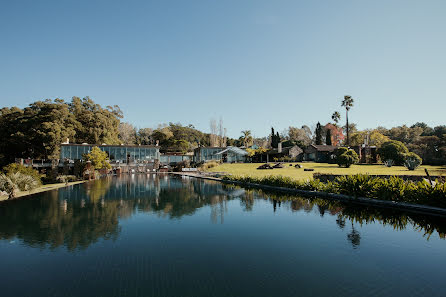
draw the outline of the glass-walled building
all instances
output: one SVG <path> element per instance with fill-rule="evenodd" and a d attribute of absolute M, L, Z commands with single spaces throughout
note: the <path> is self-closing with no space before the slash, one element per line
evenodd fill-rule
<path fill-rule="evenodd" d="M 180 155 L 168 154 L 164 154 L 160 156 L 160 163 L 163 164 L 175 164 L 181 162 L 188 161 L 192 161 L 192 156 L 190 155 Z"/>
<path fill-rule="evenodd" d="M 199 147 L 194 150 L 194 161 L 198 163 L 202 162 L 215 161 L 220 161 L 224 163 L 232 163 L 245 162 L 248 154 L 245 150 L 235 147 L 230 146 L 228 147 Z"/>
<path fill-rule="evenodd" d="M 159 147 L 155 146 L 139 145 L 101 145 L 79 144 L 62 144 L 61 147 L 60 160 L 82 160 L 84 154 L 88 154 L 95 145 L 103 151 L 107 152 L 110 160 L 113 163 L 129 164 L 136 163 L 144 163 L 153 162 L 160 159 Z"/>

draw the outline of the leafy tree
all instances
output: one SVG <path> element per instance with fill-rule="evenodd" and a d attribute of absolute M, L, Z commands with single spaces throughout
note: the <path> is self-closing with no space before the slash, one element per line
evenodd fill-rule
<path fill-rule="evenodd" d="M 91 162 L 93 167 L 98 170 L 101 169 L 106 168 L 110 170 L 111 166 L 109 162 L 109 158 L 107 152 L 101 150 L 99 147 L 95 146 L 96 147 L 93 147 L 90 153 L 84 155 L 84 159 L 85 161 L 89 161 Z"/>
<path fill-rule="evenodd" d="M 138 130 L 137 135 L 137 143 L 140 144 L 145 145 L 149 145 L 153 144 L 152 136 L 153 130 L 150 128 L 142 128 Z"/>
<path fill-rule="evenodd" d="M 420 127 L 409 128 L 408 126 L 404 125 L 402 126 L 394 127 L 389 130 L 384 134 L 390 138 L 390 139 L 399 141 L 405 144 L 408 144 L 415 141 L 420 137 L 424 130 Z"/>
<path fill-rule="evenodd" d="M 132 124 L 124 122 L 121 122 L 118 127 L 119 137 L 120 141 L 124 144 L 131 145 L 136 144 L 137 140 L 137 133 L 136 129 Z"/>
<path fill-rule="evenodd" d="M 364 131 L 358 131 L 351 134 L 350 144 L 353 146 L 359 146 L 365 143 L 365 142 L 368 137 L 368 144 L 372 146 L 381 147 L 381 145 L 385 142 L 390 141 L 390 139 L 386 136 L 382 134 L 377 130 L 366 130 Z"/>
<path fill-rule="evenodd" d="M 29 135 L 30 140 L 33 145 L 33 153 L 43 158 L 56 159 L 59 157 L 60 149 L 60 143 L 64 142 L 67 138 L 74 138 L 76 132 L 75 127 L 77 122 L 75 118 L 70 112 L 67 104 L 62 99 L 56 99 L 53 101 L 49 100 L 32 103 L 29 107 L 25 108 L 24 113 L 27 118 L 27 125 L 31 125 L 30 130 L 24 133 Z"/>
<path fill-rule="evenodd" d="M 354 100 L 351 96 L 347 95 L 345 95 L 341 105 L 343 107 L 345 107 L 346 111 L 346 129 L 347 139 L 346 143 L 348 147 L 349 144 L 349 127 L 348 112 L 353 106 Z"/>
<path fill-rule="evenodd" d="M 302 147 L 305 147 L 311 144 L 312 140 L 312 135 L 311 130 L 304 128 L 305 127 L 299 128 L 290 126 L 288 129 L 288 134 L 289 140 Z"/>
<path fill-rule="evenodd" d="M 433 134 L 443 140 L 446 140 L 446 125 L 440 125 L 442 126 L 438 126 L 434 127 L 434 129 Z"/>
<path fill-rule="evenodd" d="M 103 108 L 88 97 L 81 99 L 78 97 L 73 97 L 71 103 L 69 104 L 70 110 L 77 120 L 76 133 L 76 141 L 80 143 L 100 144 L 104 143 L 109 144 L 120 144 L 119 137 L 119 128 L 120 118 L 122 118 L 122 112 L 116 104 L 114 107 L 109 106 Z"/>
<path fill-rule="evenodd" d="M 183 126 L 179 123 L 175 124 L 169 122 L 169 129 L 173 134 L 173 140 L 184 140 L 190 143 L 191 148 L 199 147 L 198 145 L 206 146 L 210 146 L 210 139 L 209 134 L 206 134 L 196 129 L 195 129 L 193 125 Z"/>
<path fill-rule="evenodd" d="M 59 145 L 68 138 L 72 138 L 76 133 L 75 128 L 76 120 L 69 111 L 68 106 L 63 100 L 55 99 L 54 101 L 48 100 L 34 102 L 24 109 L 20 109 L 16 107 L 10 108 L 2 108 L 0 114 L 0 123 L 2 127 L 0 134 L 2 141 L 0 145 L 0 151 L 4 158 L 3 163 L 11 163 L 15 157 L 28 158 L 28 157 L 39 158 L 57 158 L 59 154 Z"/>
<path fill-rule="evenodd" d="M 427 164 L 438 165 L 446 164 L 446 159 L 442 155 L 442 140 L 438 137 L 433 135 L 431 136 L 421 136 L 417 139 L 408 145 L 408 149 L 414 152 L 420 156 L 423 160 L 423 162 Z"/>
<path fill-rule="evenodd" d="M 422 129 L 423 131 L 421 135 L 422 136 L 429 136 L 433 135 L 434 131 L 433 128 L 429 127 L 426 123 L 422 122 L 417 122 L 417 123 L 411 126 L 410 128 L 416 128 L 418 127 Z"/>
<path fill-rule="evenodd" d="M 320 122 L 318 122 L 316 126 L 315 132 L 316 140 L 316 145 L 322 145 L 322 128 L 320 124 Z"/>
<path fill-rule="evenodd" d="M 378 149 L 378 154 L 379 154 L 382 161 L 393 160 L 396 166 L 397 165 L 403 165 L 405 161 L 405 155 L 409 152 L 407 148 L 403 143 L 399 141 L 392 140 L 382 144 L 381 148 Z"/>
<path fill-rule="evenodd" d="M 357 154 L 354 150 L 346 148 L 339 148 L 338 151 L 336 160 L 338 165 L 341 167 L 349 168 L 351 165 L 356 164 L 359 162 L 359 158 Z"/>
<path fill-rule="evenodd" d="M 181 140 L 175 140 L 173 141 L 171 146 L 170 147 L 171 150 L 173 151 L 185 153 L 189 151 L 190 149 L 190 144 L 188 141 L 180 139 Z"/>

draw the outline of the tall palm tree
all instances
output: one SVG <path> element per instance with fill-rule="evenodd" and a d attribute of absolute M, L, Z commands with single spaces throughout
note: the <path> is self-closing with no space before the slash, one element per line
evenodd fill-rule
<path fill-rule="evenodd" d="M 347 138 L 347 142 L 346 143 L 348 147 L 349 143 L 349 128 L 348 115 L 348 111 L 349 111 L 351 107 L 353 107 L 354 100 L 351 96 L 347 95 L 345 95 L 341 106 L 346 108 L 346 124 Z"/>
<path fill-rule="evenodd" d="M 337 125 L 341 117 L 340 113 L 337 111 L 335 111 L 332 116 L 332 119 L 335 123 Z"/>
<path fill-rule="evenodd" d="M 249 130 L 245 130 L 240 132 L 243 134 L 242 137 L 243 143 L 245 147 L 247 147 L 252 143 L 253 139 L 253 137 L 251 135 L 251 131 Z"/>

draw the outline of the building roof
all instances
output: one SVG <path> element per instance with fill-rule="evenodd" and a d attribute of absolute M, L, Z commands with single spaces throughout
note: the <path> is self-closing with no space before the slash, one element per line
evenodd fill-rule
<path fill-rule="evenodd" d="M 303 151 L 299 146 L 295 145 L 292 146 L 284 147 L 283 146 L 281 154 L 288 154 L 290 150 L 294 148 L 298 148 L 299 150 L 299 151 L 303 152 Z M 264 154 L 278 154 L 278 148 L 273 148 L 269 150 Z"/>
<path fill-rule="evenodd" d="M 148 148 L 155 148 L 159 149 L 160 147 L 161 146 L 147 145 L 123 145 L 115 144 L 117 145 L 99 144 L 82 144 L 68 143 L 64 143 L 60 145 L 63 146 L 89 146 L 108 147 L 129 147 Z"/>
<path fill-rule="evenodd" d="M 311 147 L 312 147 L 318 151 L 323 152 L 334 152 L 332 151 L 336 150 L 337 146 L 327 145 L 317 145 L 311 144 L 307 149 Z"/>
<path fill-rule="evenodd" d="M 244 150 L 237 147 L 230 146 L 215 154 L 222 154 L 228 152 L 230 152 L 239 155 L 247 155 L 248 153 Z"/>

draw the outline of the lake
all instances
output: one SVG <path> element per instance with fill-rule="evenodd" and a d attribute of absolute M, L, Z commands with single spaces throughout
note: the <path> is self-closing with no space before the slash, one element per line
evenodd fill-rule
<path fill-rule="evenodd" d="M 434 296 L 445 296 L 444 273 L 446 269 L 446 219 L 403 212 L 279 194 L 191 178 L 162 175 L 127 175 L 120 177 L 112 177 L 31 196 L 27 198 L 0 203 L 0 296 L 202 296 Z"/>

